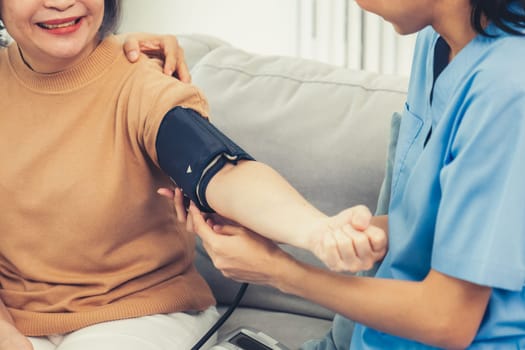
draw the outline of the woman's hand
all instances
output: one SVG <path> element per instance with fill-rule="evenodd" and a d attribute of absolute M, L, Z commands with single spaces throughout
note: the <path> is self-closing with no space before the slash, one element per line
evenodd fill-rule
<path fill-rule="evenodd" d="M 337 271 L 345 271 L 356 272 L 368 270 L 372 268 L 376 262 L 382 259 L 386 253 L 388 244 L 388 239 L 385 231 L 371 224 L 372 215 L 366 206 L 359 205 L 345 210 L 334 216 L 321 220 L 318 226 L 312 228 L 308 235 L 313 238 L 309 245 L 312 252 L 332 270 Z"/>
<path fill-rule="evenodd" d="M 14 325 L 9 322 L 4 320 L 0 320 L 0 350 L 33 350 L 33 347 L 29 340 L 14 327 Z"/>
<path fill-rule="evenodd" d="M 190 203 L 185 198 L 180 188 L 168 189 L 170 188 L 158 188 L 157 193 L 173 201 L 173 205 L 177 216 L 177 220 L 181 223 L 187 223 L 187 209 Z"/>
<path fill-rule="evenodd" d="M 164 63 L 164 73 L 168 75 L 176 75 L 181 82 L 191 83 L 191 77 L 185 59 L 183 50 L 179 45 L 177 38 L 173 35 L 163 35 L 144 33 L 130 33 L 125 36 L 124 46 L 124 50 L 128 59 L 132 62 L 137 61 L 141 52 L 152 58 L 160 58 Z"/>
<path fill-rule="evenodd" d="M 189 198 L 185 197 L 181 189 L 179 188 L 170 189 L 168 188 L 158 188 L 157 193 L 167 198 L 172 200 L 178 222 L 186 225 L 186 229 L 191 232 L 194 232 L 193 229 L 192 217 L 188 215 L 188 210 L 190 203 Z M 204 218 L 204 220 L 208 219 L 212 219 L 214 223 L 222 225 L 226 225 L 241 226 L 233 221 L 214 213 L 213 214 L 207 213 L 206 214 L 200 213 Z"/>

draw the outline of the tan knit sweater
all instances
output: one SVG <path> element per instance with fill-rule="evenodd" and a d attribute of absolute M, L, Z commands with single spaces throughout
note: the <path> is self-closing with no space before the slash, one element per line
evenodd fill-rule
<path fill-rule="evenodd" d="M 125 59 L 119 41 L 111 36 L 103 42 L 88 59 L 70 70 L 54 74 L 36 74 L 25 65 L 16 44 L 0 51 L 0 297 L 14 318 L 17 326 L 25 335 L 34 336 L 65 333 L 98 322 L 157 313 L 166 313 L 184 310 L 202 310 L 215 303 L 210 289 L 193 267 L 195 237 L 176 224 L 171 202 L 155 193 L 158 187 L 170 185 L 169 179 L 159 170 L 155 150 L 155 142 L 158 126 L 168 110 L 177 105 L 195 109 L 204 116 L 208 113 L 206 101 L 196 88 L 162 75 L 159 65 L 142 57 L 138 64 L 131 64 Z"/>

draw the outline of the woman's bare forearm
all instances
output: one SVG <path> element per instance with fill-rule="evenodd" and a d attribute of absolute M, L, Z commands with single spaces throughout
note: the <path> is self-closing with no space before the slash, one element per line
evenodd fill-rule
<path fill-rule="evenodd" d="M 235 166 L 227 166 L 211 179 L 206 192 L 207 201 L 219 214 L 232 219 L 249 228 L 275 241 L 291 244 L 303 248 L 309 248 L 308 237 L 306 233 L 312 230 L 312 226 L 318 224 L 318 219 L 327 217 L 323 213 L 316 209 L 281 176 L 267 165 L 257 162 L 247 161 Z"/>

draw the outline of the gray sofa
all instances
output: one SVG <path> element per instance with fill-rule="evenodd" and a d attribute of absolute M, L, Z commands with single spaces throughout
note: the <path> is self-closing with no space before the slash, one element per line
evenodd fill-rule
<path fill-rule="evenodd" d="M 194 84 L 201 88 L 209 100 L 212 122 L 260 161 L 270 164 L 289 180 L 307 199 L 327 214 L 334 214 L 345 208 L 363 203 L 375 211 L 384 176 L 389 145 L 391 120 L 393 113 L 402 109 L 406 94 L 407 81 L 405 77 L 383 75 L 351 70 L 304 59 L 258 55 L 242 51 L 216 38 L 194 34 L 178 36 L 190 66 Z M 269 287 L 252 285 L 248 289 L 239 307 L 219 332 L 219 337 L 240 326 L 254 327 L 275 338 L 292 349 L 298 349 L 305 340 L 323 337 L 330 327 L 333 312 L 293 296 L 287 295 Z M 240 285 L 225 278 L 213 266 L 199 243 L 195 264 L 210 284 L 222 311 L 232 301 Z M 289 247 L 284 247 L 300 259 L 316 265 L 321 265 L 310 253 Z"/>

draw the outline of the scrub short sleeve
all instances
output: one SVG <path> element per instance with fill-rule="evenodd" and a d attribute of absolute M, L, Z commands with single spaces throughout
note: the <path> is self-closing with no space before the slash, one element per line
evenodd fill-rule
<path fill-rule="evenodd" d="M 522 290 L 525 280 L 525 96 L 523 89 L 518 87 L 491 87 L 487 83 L 483 89 L 475 89 L 467 96 L 456 121 L 454 135 L 449 146 L 448 158 L 440 176 L 442 199 L 438 213 L 431 267 L 448 275 L 482 285 L 516 291 Z"/>

